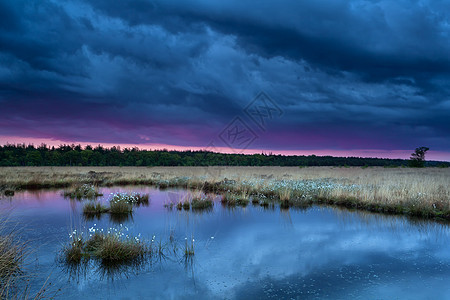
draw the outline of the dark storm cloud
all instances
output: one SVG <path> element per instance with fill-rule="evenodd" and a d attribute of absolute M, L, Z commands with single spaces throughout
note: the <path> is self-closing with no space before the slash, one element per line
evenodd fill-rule
<path fill-rule="evenodd" d="M 230 1 L 223 2 L 200 1 L 84 1 L 14 1 L 0 3 L 0 135 L 42 137 L 73 141 L 125 143 L 140 143 L 149 142 L 204 147 L 234 116 L 243 114 L 242 108 L 261 90 L 266 91 L 284 111 L 283 117 L 273 121 L 267 131 L 253 146 L 268 149 L 329 148 L 344 149 L 367 148 L 406 149 L 425 144 L 436 150 L 449 151 L 450 73 L 450 4 L 442 1 Z"/>
<path fill-rule="evenodd" d="M 154 2 L 148 1 L 126 2 L 118 2 L 113 5 L 108 1 L 89 1 L 99 11 L 113 17 L 122 19 L 131 25 L 148 24 L 160 24 L 175 32 L 197 27 L 203 24 L 227 34 L 235 35 L 243 46 L 266 56 L 281 56 L 297 59 L 305 59 L 325 67 L 358 71 L 371 77 L 381 78 L 404 74 L 417 76 L 421 73 L 448 73 L 450 62 L 448 53 L 450 49 L 448 15 L 450 4 L 442 1 L 419 2 L 415 1 L 260 1 L 230 1 L 212 4 L 207 1 L 174 1 Z"/>

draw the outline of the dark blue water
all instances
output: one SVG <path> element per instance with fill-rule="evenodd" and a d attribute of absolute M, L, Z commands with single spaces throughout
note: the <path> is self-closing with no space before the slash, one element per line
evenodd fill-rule
<path fill-rule="evenodd" d="M 62 198 L 61 191 L 20 192 L 12 200 L 0 199 L 0 209 L 9 212 L 11 221 L 18 221 L 24 229 L 19 233 L 23 238 L 31 240 L 30 246 L 34 249 L 26 269 L 34 275 L 31 282 L 33 289 L 39 288 L 47 279 L 51 283 L 49 295 L 61 288 L 56 298 L 67 299 L 216 299 L 282 298 L 289 299 L 450 299 L 450 226 L 431 222 L 415 222 L 402 217 L 375 215 L 345 211 L 334 208 L 315 207 L 305 210 L 264 209 L 258 206 L 231 209 L 224 207 L 217 201 L 212 211 L 200 212 L 169 210 L 163 206 L 169 201 L 176 201 L 187 193 L 182 190 L 158 190 L 140 187 L 102 189 L 105 200 L 110 192 L 129 191 L 150 193 L 151 202 L 149 206 L 136 208 L 132 218 L 116 222 L 105 215 L 99 220 L 86 221 L 82 216 L 82 203 Z M 183 245 L 186 239 L 194 239 L 195 253 L 193 259 L 187 261 L 180 255 L 172 255 L 135 267 L 109 272 L 94 262 L 78 270 L 69 269 L 58 261 L 61 249 L 69 241 L 69 234 L 74 228 L 86 231 L 95 224 L 96 229 L 118 228 L 130 235 L 138 235 L 147 240 L 167 242 L 172 232 L 176 244 Z"/>

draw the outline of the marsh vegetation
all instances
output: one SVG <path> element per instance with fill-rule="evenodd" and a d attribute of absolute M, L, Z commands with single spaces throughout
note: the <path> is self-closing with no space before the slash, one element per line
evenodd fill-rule
<path fill-rule="evenodd" d="M 163 201 L 168 214 L 172 210 L 187 216 L 209 214 L 217 210 L 244 211 L 248 209 L 277 209 L 284 215 L 294 208 L 302 211 L 317 206 L 330 205 L 352 210 L 367 211 L 385 214 L 398 214 L 421 219 L 432 218 L 447 224 L 450 219 L 450 189 L 448 185 L 450 178 L 450 169 L 434 168 L 411 169 L 403 168 L 259 168 L 255 167 L 209 168 L 4 168 L 0 184 L 3 188 L 3 195 L 12 201 L 11 196 L 22 194 L 21 189 L 32 186 L 43 188 L 65 186 L 64 197 L 69 198 L 71 205 L 79 205 L 86 223 L 96 219 L 101 221 L 103 215 L 109 215 L 109 221 L 119 226 L 100 231 L 92 227 L 84 233 L 75 231 L 71 233 L 69 242 L 62 247 L 61 256 L 65 266 L 77 269 L 95 262 L 102 266 L 98 268 L 108 274 L 134 266 L 144 267 L 154 258 L 194 263 L 197 250 L 193 236 L 178 240 L 172 235 L 164 239 L 155 240 L 154 236 L 146 241 L 139 236 L 124 231 L 122 224 L 133 224 L 135 212 L 150 207 L 150 194 L 138 192 L 129 187 L 127 191 L 117 191 L 103 195 L 106 187 L 128 185 L 153 186 L 162 191 L 180 188 L 185 190 L 176 197 Z M 5 293 L 17 295 L 18 291 L 23 290 L 23 283 L 17 284 L 23 273 L 22 268 L 27 248 L 12 235 L 3 232 L 0 236 L 0 274 L 2 286 L 0 296 L 4 297 Z M 217 208 L 214 203 L 222 203 Z"/>
<path fill-rule="evenodd" d="M 276 202 L 284 207 L 301 206 L 313 204 L 327 204 L 391 214 L 403 214 L 427 218 L 450 219 L 450 186 L 450 168 L 426 168 L 416 169 L 406 168 L 352 167 L 348 168 L 330 167 L 310 167 L 306 168 L 290 167 L 144 167 L 92 167 L 24 168 L 3 168 L 2 172 L 6 175 L 0 180 L 0 185 L 12 187 L 15 191 L 27 187 L 90 186 L 89 195 L 95 195 L 92 185 L 101 186 L 124 185 L 154 185 L 164 189 L 177 187 L 204 191 L 206 193 L 223 194 L 224 204 L 232 206 L 245 206 L 251 201 L 265 197 L 260 203 L 264 206 Z M 170 206 L 182 209 L 190 209 L 192 202 L 183 200 Z M 121 201 L 113 211 L 127 211 L 130 207 Z M 146 199 L 136 199 L 137 203 L 145 204 Z"/>
<path fill-rule="evenodd" d="M 87 199 L 94 199 L 98 197 L 103 195 L 99 193 L 98 192 L 95 186 L 91 184 L 79 184 L 81 185 L 76 185 L 69 190 L 64 191 L 64 196 L 73 199 L 80 199 L 78 200 Z"/>
<path fill-rule="evenodd" d="M 101 260 L 102 263 L 113 264 L 117 264 L 128 263 L 134 261 L 142 260 L 149 252 L 148 246 L 137 237 L 131 237 L 123 232 L 125 230 L 118 230 L 115 228 L 109 228 L 106 232 L 98 231 L 92 226 L 89 230 L 89 235 L 83 235 L 83 232 L 75 230 L 69 235 L 70 239 L 69 244 L 63 249 L 64 259 L 66 263 L 72 264 L 81 263 L 82 260 L 97 259 Z"/>
<path fill-rule="evenodd" d="M 112 193 L 108 201 L 109 207 L 96 200 L 85 203 L 83 207 L 83 214 L 88 217 L 100 216 L 104 213 L 108 213 L 115 216 L 116 218 L 120 218 L 120 215 L 128 215 L 133 213 L 133 208 L 134 206 L 138 207 L 142 205 L 147 207 L 149 204 L 149 194 L 130 193 L 123 192 L 119 193 Z"/>

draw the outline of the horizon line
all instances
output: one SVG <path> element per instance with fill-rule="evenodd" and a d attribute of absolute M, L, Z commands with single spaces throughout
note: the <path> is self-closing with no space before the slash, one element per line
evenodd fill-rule
<path fill-rule="evenodd" d="M 408 150 L 400 149 L 396 150 L 374 149 L 298 149 L 294 150 L 260 149 L 235 149 L 227 147 L 210 147 L 188 146 L 182 146 L 162 144 L 148 144 L 98 143 L 80 142 L 78 141 L 70 142 L 59 140 L 28 138 L 23 139 L 28 141 L 17 142 L 17 139 L 13 138 L 14 142 L 9 141 L 0 136 L 0 145 L 4 146 L 11 145 L 31 145 L 38 148 L 41 145 L 45 145 L 51 148 L 52 147 L 79 145 L 83 148 L 87 146 L 95 147 L 100 146 L 109 149 L 115 147 L 121 150 L 136 148 L 141 151 L 159 151 L 198 152 L 202 151 L 207 152 L 227 154 L 236 154 L 251 155 L 255 154 L 270 155 L 295 156 L 316 156 L 320 157 L 329 156 L 334 157 L 349 158 L 353 157 L 358 158 L 391 159 L 409 160 L 411 153 L 415 150 Z M 450 152 L 430 150 L 427 154 L 428 161 L 450 162 Z"/>

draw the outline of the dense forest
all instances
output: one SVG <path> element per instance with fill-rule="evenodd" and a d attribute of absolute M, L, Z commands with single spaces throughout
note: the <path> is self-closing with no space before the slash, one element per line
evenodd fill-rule
<path fill-rule="evenodd" d="M 44 144 L 39 146 L 20 144 L 8 144 L 0 147 L 0 166 L 408 166 L 408 160 L 371 158 L 319 156 L 312 155 L 308 156 L 290 156 L 267 154 L 254 154 L 250 155 L 238 154 L 227 154 L 204 151 L 169 151 L 165 149 L 152 151 L 135 148 L 120 149 L 120 147 L 105 148 L 99 145 L 95 147 L 89 146 L 83 147 L 79 145 L 62 145 L 58 147 L 49 147 Z M 449 166 L 450 163 L 427 162 L 428 166 L 438 165 Z"/>

